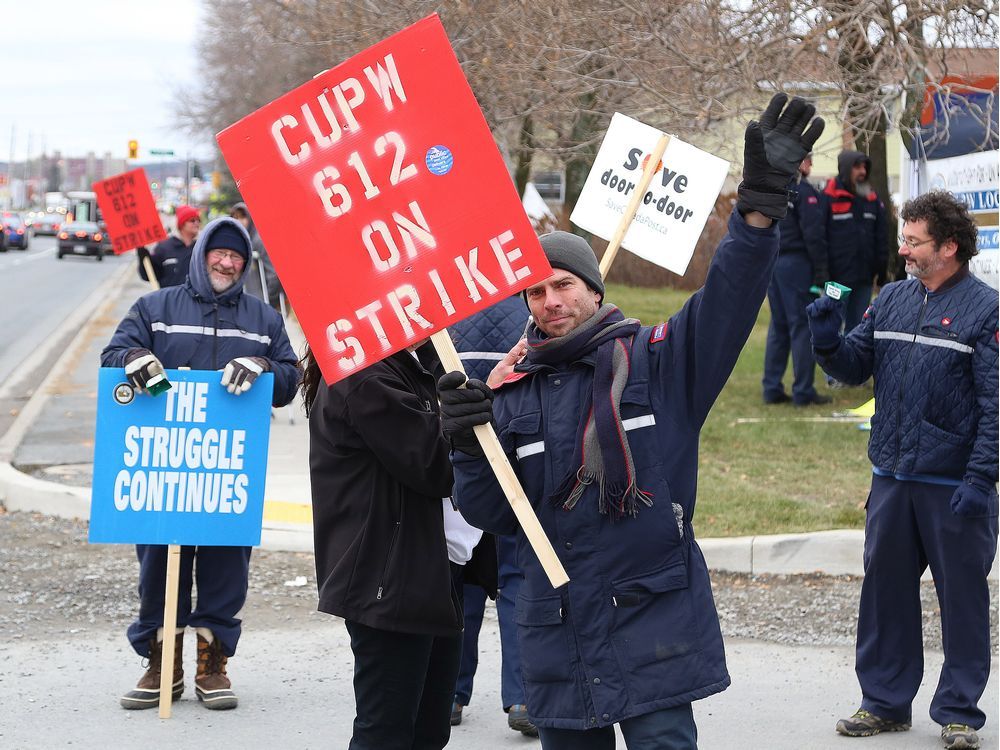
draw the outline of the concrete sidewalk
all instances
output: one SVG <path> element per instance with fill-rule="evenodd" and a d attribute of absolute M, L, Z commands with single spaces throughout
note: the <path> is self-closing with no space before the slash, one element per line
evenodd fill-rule
<path fill-rule="evenodd" d="M 68 321 L 80 331 L 0 443 L 0 500 L 11 510 L 26 510 L 78 518 L 88 518 L 96 406 L 95 393 L 100 351 L 134 300 L 148 290 L 129 263 L 92 298 L 93 313 L 84 324 Z M 296 551 L 312 551 L 311 505 L 308 472 L 308 425 L 298 396 L 289 406 L 274 410 L 271 425 L 262 542 L 263 548 Z M 699 540 L 711 568 L 736 572 L 785 574 L 818 572 L 861 575 L 863 532 L 855 530 L 790 535 Z M 301 353 L 305 338 L 293 318 L 287 327 L 296 353 Z"/>

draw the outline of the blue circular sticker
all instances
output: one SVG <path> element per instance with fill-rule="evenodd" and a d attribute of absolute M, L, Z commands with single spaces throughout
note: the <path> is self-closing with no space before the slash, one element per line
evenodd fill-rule
<path fill-rule="evenodd" d="M 452 168 L 454 163 L 454 159 L 451 151 L 445 146 L 439 144 L 428 149 L 425 159 L 426 166 L 430 172 L 436 175 L 446 175 Z"/>

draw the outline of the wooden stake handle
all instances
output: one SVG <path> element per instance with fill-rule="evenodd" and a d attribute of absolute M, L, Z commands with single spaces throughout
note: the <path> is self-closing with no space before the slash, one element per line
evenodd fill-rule
<path fill-rule="evenodd" d="M 174 657 L 181 548 L 180 545 L 168 545 L 167 560 L 163 632 L 159 710 L 159 718 L 166 719 L 171 717 Z"/>
<path fill-rule="evenodd" d="M 157 279 L 154 268 L 148 255 L 145 255 L 142 260 L 143 266 L 149 282 L 154 290 L 160 289 L 160 285 Z"/>
<path fill-rule="evenodd" d="M 487 459 L 532 548 L 539 560 L 554 589 L 568 583 L 569 578 L 539 522 L 500 444 L 491 424 L 475 426 L 475 433 Z M 464 374 L 465 370 L 446 328 L 432 335 L 431 339 L 446 372 L 460 371 Z"/>
<path fill-rule="evenodd" d="M 600 271 L 602 279 L 606 278 L 611 265 L 615 258 L 626 233 L 638 209 L 640 202 L 645 194 L 661 160 L 670 139 L 669 134 L 663 134 L 658 141 L 653 151 L 650 155 L 641 179 L 610 242 L 600 262 Z"/>

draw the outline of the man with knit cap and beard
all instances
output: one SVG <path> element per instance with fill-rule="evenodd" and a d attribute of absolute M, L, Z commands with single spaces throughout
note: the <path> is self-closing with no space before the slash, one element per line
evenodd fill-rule
<path fill-rule="evenodd" d="M 644 326 L 604 300 L 605 287 L 592 248 L 581 238 L 563 231 L 544 235 L 540 243 L 555 273 L 524 292 L 534 321 L 529 325 L 526 357 L 512 368 L 513 356 L 494 371 L 486 384 L 449 372 L 439 380 L 443 432 L 452 442 L 456 498 L 463 516 L 472 524 L 490 532 L 516 536 L 523 582 L 515 605 L 528 710 L 545 750 L 614 748 L 617 723 L 630 750 L 695 748 L 698 740 L 691 702 L 724 690 L 730 683 L 707 567 L 693 535 L 699 433 L 752 328 L 765 295 L 778 250 L 777 222 L 787 211 L 789 183 L 824 127 L 811 104 L 777 93 L 758 122 L 747 125 L 743 178 L 727 234 L 716 251 L 704 285 L 666 324 Z M 480 449 L 472 427 L 491 421 L 533 508 L 570 578 L 568 585 L 554 591 Z"/>
<path fill-rule="evenodd" d="M 292 401 L 299 378 L 298 364 L 279 313 L 259 299 L 242 292 L 252 246 L 247 232 L 236 220 L 225 216 L 209 223 L 195 245 L 184 284 L 153 291 L 136 300 L 100 356 L 102 367 L 124 367 L 127 379 L 142 394 L 152 379 L 167 369 L 221 370 L 220 386 L 237 395 L 248 391 L 262 372 L 274 373 L 272 404 L 280 407 Z M 246 599 L 251 548 L 235 546 L 182 546 L 181 553 L 175 657 L 173 667 L 173 699 L 179 698 L 184 689 L 181 646 L 186 625 L 197 631 L 198 656 L 195 694 L 207 709 L 232 709 L 238 704 L 227 674 L 227 660 L 234 655 L 242 626 L 237 616 Z M 167 547 L 162 545 L 138 545 L 140 606 L 137 619 L 129 626 L 127 634 L 134 651 L 148 660 L 148 667 L 135 687 L 119 699 L 125 709 L 149 709 L 159 705 Z M 192 609 L 192 583 L 197 586 L 196 606 Z"/>

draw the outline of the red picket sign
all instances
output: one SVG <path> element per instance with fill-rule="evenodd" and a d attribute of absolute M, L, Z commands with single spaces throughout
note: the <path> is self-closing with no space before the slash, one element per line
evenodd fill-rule
<path fill-rule="evenodd" d="M 112 239 L 114 254 L 121 254 L 139 246 L 159 242 L 167 237 L 143 168 L 137 168 L 93 183 L 92 188 L 96 195 L 108 232 Z"/>
<path fill-rule="evenodd" d="M 330 384 L 551 275 L 549 267 L 496 145 L 436 14 L 373 46 L 284 95 L 219 133 L 217 140 L 326 379 Z"/>

